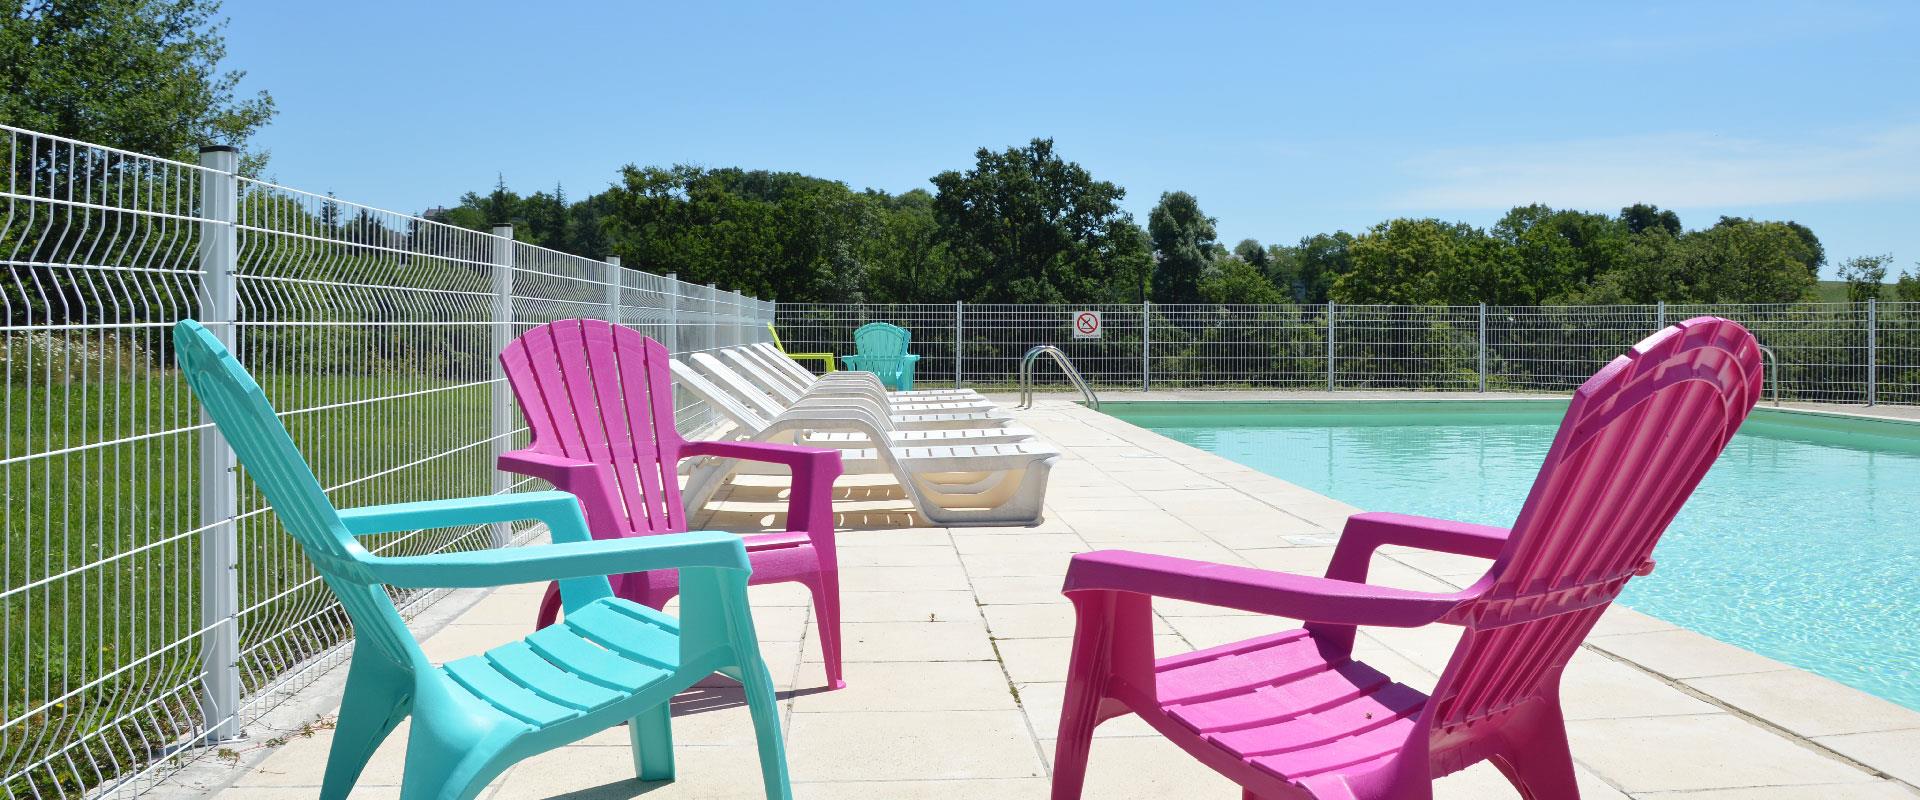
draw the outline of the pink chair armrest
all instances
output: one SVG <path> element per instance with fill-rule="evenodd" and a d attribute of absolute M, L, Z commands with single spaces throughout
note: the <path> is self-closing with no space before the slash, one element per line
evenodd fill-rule
<path fill-rule="evenodd" d="M 497 469 L 547 481 L 559 490 L 573 495 L 578 499 L 594 538 L 619 538 L 620 523 L 614 510 L 618 503 L 610 471 L 591 461 L 527 449 L 503 453 L 497 460 Z"/>
<path fill-rule="evenodd" d="M 579 481 L 593 474 L 596 466 L 593 462 L 560 455 L 523 449 L 504 453 L 497 459 L 497 468 L 505 471 L 545 480 L 564 491 L 568 491 L 567 484 Z"/>
<path fill-rule="evenodd" d="M 792 478 L 787 525 L 789 530 L 809 532 L 817 546 L 830 546 L 834 523 L 832 504 L 832 486 L 843 470 L 839 451 L 779 443 L 701 440 L 686 442 L 681 449 L 680 457 L 705 456 L 737 459 L 785 465 L 791 470 Z"/>
<path fill-rule="evenodd" d="M 1505 545 L 1509 531 L 1503 528 L 1385 512 L 1354 514 L 1347 521 L 1325 576 L 1331 579 L 1361 583 L 1366 581 L 1370 559 L 1376 549 L 1385 545 L 1409 546 L 1434 551 L 1490 559 L 1496 558 Z"/>
<path fill-rule="evenodd" d="M 1127 551 L 1108 550 L 1076 555 L 1069 566 L 1064 592 L 1101 591 L 1128 592 L 1292 618 L 1309 622 L 1413 628 L 1440 620 L 1464 599 L 1456 594 L 1435 594 Z"/>

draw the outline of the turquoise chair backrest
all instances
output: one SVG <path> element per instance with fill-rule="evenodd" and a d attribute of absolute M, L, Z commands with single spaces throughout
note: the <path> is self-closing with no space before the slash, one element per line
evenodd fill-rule
<path fill-rule="evenodd" d="M 902 327 L 882 322 L 874 322 L 863 325 L 854 332 L 854 339 L 857 353 L 863 357 L 898 358 L 905 356 L 908 352 L 911 339 L 911 332 Z"/>
<path fill-rule="evenodd" d="M 399 616 L 384 588 L 375 582 L 361 564 L 367 552 L 350 533 L 305 460 L 279 420 L 260 386 L 213 333 L 192 319 L 174 325 L 176 360 L 205 413 L 230 443 L 245 471 L 266 497 L 286 530 L 296 539 L 348 613 L 360 647 L 372 646 L 398 666 L 425 664 L 424 656 Z"/>

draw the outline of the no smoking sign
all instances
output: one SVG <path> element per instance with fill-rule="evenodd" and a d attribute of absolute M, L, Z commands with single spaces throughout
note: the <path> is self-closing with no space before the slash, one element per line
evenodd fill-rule
<path fill-rule="evenodd" d="M 1102 325 L 1101 312 L 1094 310 L 1084 310 L 1076 312 L 1073 318 L 1074 338 L 1079 339 L 1099 339 L 1102 335 Z"/>

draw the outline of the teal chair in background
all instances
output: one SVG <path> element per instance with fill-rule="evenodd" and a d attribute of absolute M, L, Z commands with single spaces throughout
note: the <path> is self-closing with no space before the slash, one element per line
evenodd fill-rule
<path fill-rule="evenodd" d="M 902 327 L 882 322 L 872 322 L 855 329 L 854 338 L 857 354 L 843 356 L 841 360 L 848 368 L 875 373 L 889 390 L 912 391 L 915 364 L 921 356 L 908 353 L 911 337 L 911 332 Z"/>
<path fill-rule="evenodd" d="M 669 708 L 671 697 L 716 671 L 742 682 L 755 729 L 766 796 L 772 800 L 791 798 L 773 685 L 759 651 L 746 595 L 749 563 L 740 537 L 705 531 L 593 541 L 574 496 L 557 490 L 336 510 L 252 377 L 208 330 L 190 319 L 174 326 L 177 356 L 188 383 L 241 462 L 344 607 L 357 639 L 319 798 L 345 799 L 374 751 L 399 722 L 411 715 L 401 800 L 467 800 L 513 763 L 628 721 L 636 768 L 641 780 L 668 780 L 674 775 Z M 435 667 L 427 659 L 391 602 L 386 588 L 485 587 L 559 580 L 565 616 L 561 623 L 492 650 Z M 355 537 L 375 533 L 480 525 L 534 519 L 549 526 L 553 545 L 401 557 L 373 556 Z M 607 575 L 677 568 L 683 607 L 679 618 L 613 596 Z"/>

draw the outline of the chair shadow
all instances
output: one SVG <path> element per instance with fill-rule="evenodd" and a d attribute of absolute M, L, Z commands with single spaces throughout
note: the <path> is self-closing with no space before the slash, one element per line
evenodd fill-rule
<path fill-rule="evenodd" d="M 734 509 L 710 510 L 704 517 L 698 517 L 694 527 L 740 533 L 751 533 L 786 530 L 786 513 L 782 511 L 757 511 Z M 904 509 L 836 510 L 835 528 L 845 531 L 876 530 L 926 527 L 928 523 L 914 511 Z"/>
<path fill-rule="evenodd" d="M 731 679 L 715 674 L 675 696 L 669 703 L 670 712 L 673 717 L 689 716 L 745 706 L 744 690 Z M 776 691 L 776 700 L 783 701 L 832 691 L 827 686 L 817 686 Z"/>
<path fill-rule="evenodd" d="M 670 702 L 670 711 L 674 718 L 741 707 L 745 705 L 744 693 L 738 684 L 721 676 L 715 676 L 721 679 L 708 686 L 706 681 L 715 681 L 713 676 L 674 697 Z M 672 781 L 642 782 L 634 777 L 549 796 L 548 800 L 624 800 L 644 795 L 671 785 Z M 829 687 L 819 686 L 776 692 L 777 699 L 781 701 L 830 691 Z"/>

